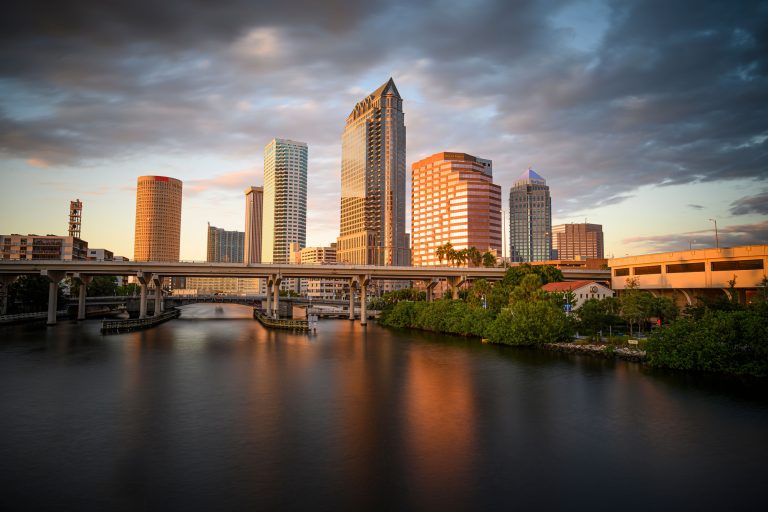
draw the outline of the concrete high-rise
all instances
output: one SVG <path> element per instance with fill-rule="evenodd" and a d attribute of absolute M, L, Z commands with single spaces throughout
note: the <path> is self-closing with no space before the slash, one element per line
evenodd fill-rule
<path fill-rule="evenodd" d="M 262 229 L 263 209 L 263 187 L 256 187 L 252 186 L 245 190 L 246 206 L 244 249 L 244 262 L 247 264 L 261 262 Z"/>
<path fill-rule="evenodd" d="M 135 235 L 134 242 L 134 261 L 179 261 L 182 194 L 182 182 L 177 179 L 161 176 L 142 176 L 138 178 L 137 189 Z"/>
<path fill-rule="evenodd" d="M 475 247 L 481 252 L 494 251 L 500 256 L 502 245 L 501 187 L 492 182 L 492 162 L 463 153 L 440 152 L 412 164 L 412 222 L 411 233 L 413 244 L 413 265 L 437 265 L 441 263 L 437 255 L 437 248 L 449 242 L 457 250 Z"/>
<path fill-rule="evenodd" d="M 274 139 L 265 147 L 264 154 L 263 220 L 261 260 L 265 263 L 288 263 L 290 259 L 290 244 L 295 241 L 302 249 L 306 244 L 307 182 L 307 161 L 308 149 L 306 143 L 283 139 Z"/>
<path fill-rule="evenodd" d="M 531 169 L 527 169 L 514 183 L 510 191 L 509 201 L 510 235 L 510 259 L 514 262 L 527 262 L 546 261 L 552 259 L 552 245 L 551 202 L 550 191 L 544 178 Z"/>
<path fill-rule="evenodd" d="M 342 140 L 340 233 L 337 244 L 337 260 L 342 263 L 384 265 L 406 265 L 410 263 L 409 240 L 405 230 L 406 189 L 406 135 L 401 98 L 392 78 L 357 104 L 347 118 Z"/>
<path fill-rule="evenodd" d="M 600 224 L 579 223 L 577 224 L 567 224 L 557 225 L 552 227 L 553 239 L 553 257 L 556 259 L 583 259 L 604 258 L 604 240 L 602 228 Z"/>
<path fill-rule="evenodd" d="M 207 262 L 242 263 L 244 254 L 244 243 L 245 233 L 237 231 L 230 231 L 215 227 L 209 224 L 207 236 Z"/>

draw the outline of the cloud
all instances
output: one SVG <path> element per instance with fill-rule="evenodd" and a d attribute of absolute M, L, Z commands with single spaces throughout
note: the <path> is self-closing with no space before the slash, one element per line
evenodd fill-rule
<path fill-rule="evenodd" d="M 700 210 L 704 209 L 704 206 L 696 204 L 688 204 L 687 206 L 692 209 L 696 210 Z"/>
<path fill-rule="evenodd" d="M 259 174 L 255 169 L 252 168 L 243 170 L 231 172 L 219 175 L 209 179 L 202 179 L 190 180 L 183 183 L 184 195 L 196 195 L 209 190 L 216 189 L 244 192 L 247 187 L 254 185 L 256 180 L 253 178 Z M 261 178 L 257 180 L 261 182 Z"/>
<path fill-rule="evenodd" d="M 48 168 L 50 165 L 50 163 L 43 159 L 39 158 L 29 158 L 26 162 L 28 163 L 27 164 L 33 167 L 42 168 Z"/>
<path fill-rule="evenodd" d="M 620 203 L 640 187 L 749 178 L 765 181 L 768 156 L 768 40 L 765 5 L 758 1 L 722 2 L 598 1 L 588 13 L 597 30 L 568 15 L 575 5 L 564 0 L 538 1 L 412 2 L 300 1 L 287 10 L 282 3 L 232 0 L 209 5 L 204 2 L 164 1 L 30 0 L 8 11 L 0 20 L 0 157 L 74 166 L 154 155 L 208 155 L 261 160 L 261 148 L 275 136 L 307 141 L 310 148 L 310 186 L 324 187 L 312 205 L 329 217 L 338 209 L 338 174 L 343 121 L 356 102 L 392 75 L 404 99 L 409 163 L 440 150 L 454 149 L 493 159 L 495 181 L 507 185 L 530 164 L 550 182 L 559 210 Z M 214 188 L 236 187 L 214 179 L 185 182 L 185 190 L 193 194 Z"/>
<path fill-rule="evenodd" d="M 733 215 L 757 214 L 764 215 L 768 215 L 768 189 L 756 195 L 744 197 L 732 203 L 729 211 Z"/>
<path fill-rule="evenodd" d="M 622 239 L 623 244 L 641 246 L 643 250 L 649 250 L 653 252 L 663 252 L 679 250 L 686 250 L 690 247 L 714 247 L 716 243 L 714 229 L 658 235 L 631 237 Z M 718 228 L 719 247 L 730 247 L 765 244 L 768 240 L 768 220 L 760 223 L 725 226 Z"/>

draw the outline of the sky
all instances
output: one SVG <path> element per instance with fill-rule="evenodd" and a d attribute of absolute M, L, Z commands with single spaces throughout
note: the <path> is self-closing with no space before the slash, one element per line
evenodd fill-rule
<path fill-rule="evenodd" d="M 380 1 L 129 0 L 11 1 L 0 18 L 0 233 L 66 234 L 69 201 L 78 198 L 84 202 L 82 236 L 90 245 L 133 258 L 136 177 L 163 174 L 183 180 L 181 260 L 205 260 L 207 223 L 224 229 L 244 230 L 245 187 L 263 184 L 263 147 L 274 137 L 304 141 L 309 145 L 307 245 L 329 245 L 339 231 L 341 138 L 347 116 L 357 102 L 392 76 L 404 101 L 408 177 L 412 163 L 439 151 L 464 152 L 493 161 L 494 181 L 501 185 L 505 205 L 512 182 L 530 166 L 546 179 L 551 189 L 554 224 L 585 221 L 602 224 L 608 257 L 715 246 L 714 218 L 722 246 L 768 243 L 768 1 L 507 0 L 425 1 Z"/>

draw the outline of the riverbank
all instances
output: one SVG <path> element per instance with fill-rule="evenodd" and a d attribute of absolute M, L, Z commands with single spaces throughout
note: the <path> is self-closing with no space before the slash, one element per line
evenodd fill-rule
<path fill-rule="evenodd" d="M 545 343 L 538 346 L 543 349 L 556 352 L 567 353 L 583 354 L 605 358 L 627 360 L 627 361 L 643 363 L 647 360 L 646 352 L 640 349 L 627 347 L 601 344 L 581 344 L 557 342 L 559 343 Z"/>

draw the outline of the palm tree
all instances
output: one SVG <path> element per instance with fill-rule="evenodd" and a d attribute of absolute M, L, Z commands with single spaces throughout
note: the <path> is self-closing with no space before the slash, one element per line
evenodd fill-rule
<path fill-rule="evenodd" d="M 471 266 L 477 267 L 481 265 L 482 261 L 482 254 L 476 247 L 472 246 L 466 250 L 467 261 L 469 262 Z"/>
<path fill-rule="evenodd" d="M 486 251 L 486 252 L 482 254 L 482 265 L 485 267 L 494 267 L 496 264 L 496 257 L 490 251 Z"/>
<path fill-rule="evenodd" d="M 448 242 L 437 248 L 436 253 L 441 265 L 443 260 L 443 259 L 447 259 L 451 262 L 451 255 L 453 251 L 452 243 Z"/>

